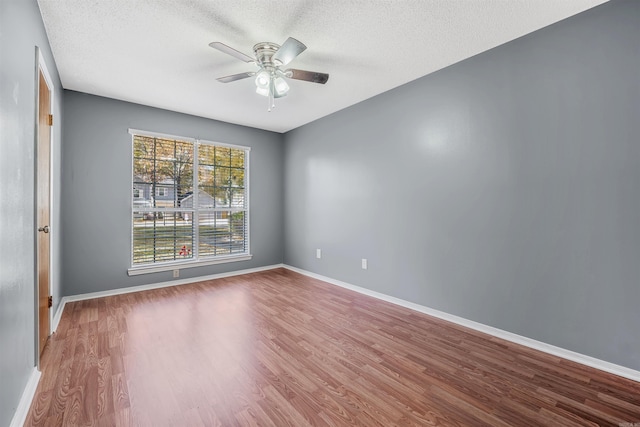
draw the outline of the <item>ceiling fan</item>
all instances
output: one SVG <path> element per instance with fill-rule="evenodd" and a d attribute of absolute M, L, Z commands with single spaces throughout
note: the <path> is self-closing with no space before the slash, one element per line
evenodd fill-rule
<path fill-rule="evenodd" d="M 220 42 L 211 42 L 209 46 L 243 61 L 249 63 L 253 62 L 259 67 L 259 71 L 247 72 L 216 78 L 223 83 L 227 83 L 246 78 L 255 76 L 256 92 L 269 98 L 268 111 L 275 107 L 275 99 L 285 96 L 289 89 L 286 78 L 324 84 L 328 81 L 329 74 L 295 69 L 281 69 L 308 48 L 304 44 L 290 36 L 281 46 L 270 42 L 263 42 L 256 44 L 253 48 L 255 57 L 249 56 Z"/>

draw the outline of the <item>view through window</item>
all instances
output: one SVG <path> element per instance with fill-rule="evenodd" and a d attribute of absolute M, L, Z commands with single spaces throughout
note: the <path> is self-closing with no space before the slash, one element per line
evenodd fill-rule
<path fill-rule="evenodd" d="M 132 211 L 132 266 L 152 265 L 158 263 L 176 264 L 249 254 L 247 178 L 249 148 L 184 138 L 157 136 L 133 132 Z"/>

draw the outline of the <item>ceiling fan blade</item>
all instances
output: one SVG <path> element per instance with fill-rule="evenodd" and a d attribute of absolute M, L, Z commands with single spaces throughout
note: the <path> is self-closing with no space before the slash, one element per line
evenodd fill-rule
<path fill-rule="evenodd" d="M 232 56 L 245 62 L 255 62 L 255 59 L 226 45 L 220 42 L 211 42 L 209 46 L 220 51 Z"/>
<path fill-rule="evenodd" d="M 273 61 L 278 61 L 282 65 L 286 65 L 295 58 L 307 48 L 304 44 L 297 40 L 291 37 L 289 37 L 277 51 L 272 58 Z"/>
<path fill-rule="evenodd" d="M 329 78 L 329 74 L 317 72 L 295 69 L 287 69 L 285 72 L 286 77 L 293 79 L 301 80 L 306 81 L 323 84 L 327 82 Z"/>
<path fill-rule="evenodd" d="M 217 78 L 217 80 L 223 83 L 227 83 L 246 78 L 251 77 L 255 75 L 255 72 L 243 72 L 245 73 L 241 73 Z"/>

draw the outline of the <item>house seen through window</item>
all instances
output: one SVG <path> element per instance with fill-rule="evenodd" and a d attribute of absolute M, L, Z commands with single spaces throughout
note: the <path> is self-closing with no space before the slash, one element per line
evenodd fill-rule
<path fill-rule="evenodd" d="M 222 260 L 249 254 L 248 199 L 248 148 L 185 138 L 158 136 L 133 131 L 132 203 L 132 267 L 161 263 L 170 265 L 218 259 Z"/>

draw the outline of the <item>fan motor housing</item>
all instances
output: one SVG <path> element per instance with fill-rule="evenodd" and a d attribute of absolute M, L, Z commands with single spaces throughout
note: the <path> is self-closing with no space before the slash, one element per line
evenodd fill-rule
<path fill-rule="evenodd" d="M 255 45 L 253 49 L 256 57 L 257 63 L 262 67 L 275 67 L 282 64 L 272 62 L 272 56 L 277 52 L 281 45 L 269 42 L 262 42 Z"/>

